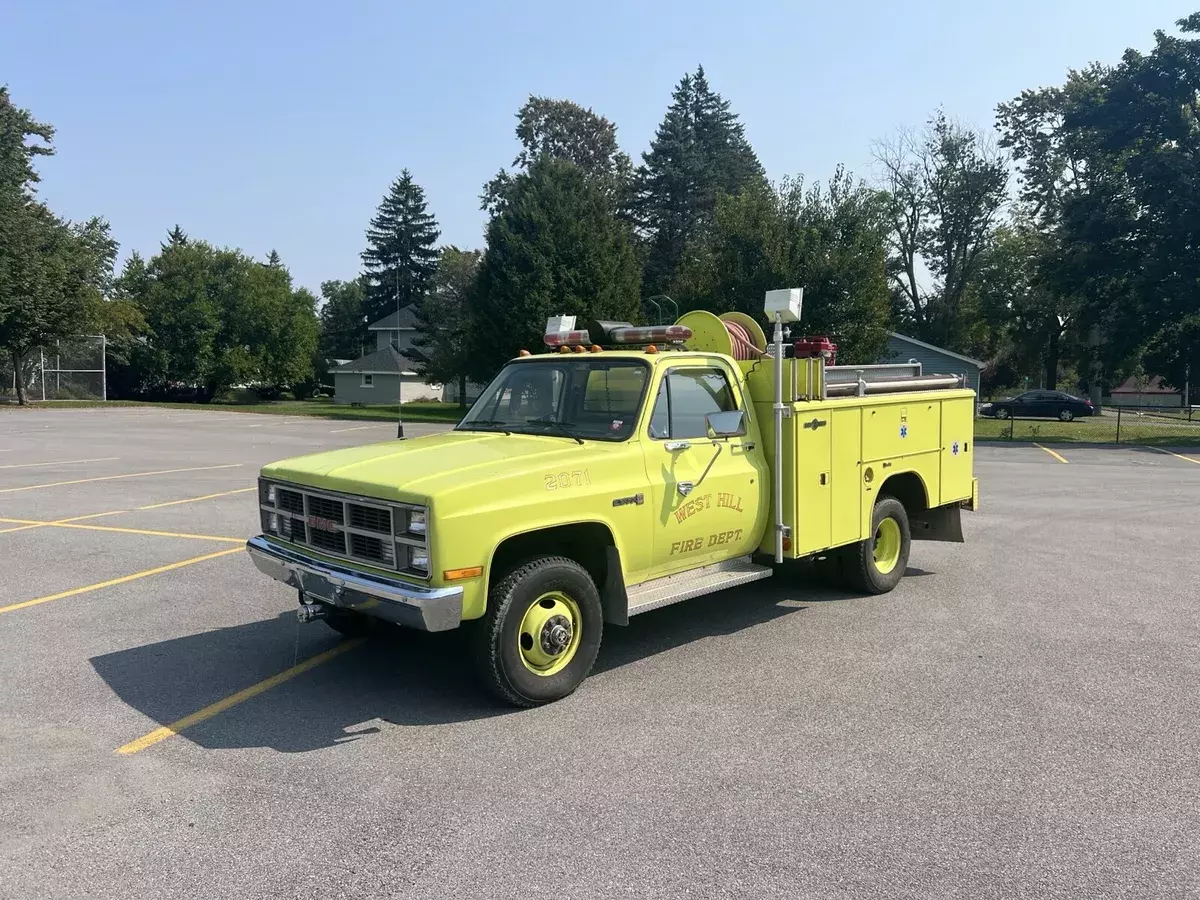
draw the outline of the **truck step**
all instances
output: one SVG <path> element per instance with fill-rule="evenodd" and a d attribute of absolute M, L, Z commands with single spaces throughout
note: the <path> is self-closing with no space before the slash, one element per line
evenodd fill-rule
<path fill-rule="evenodd" d="M 774 573 L 772 568 L 753 563 L 749 555 L 736 559 L 724 561 L 698 569 L 649 581 L 630 587 L 627 591 L 629 603 L 628 612 L 630 616 L 696 597 L 769 577 Z"/>

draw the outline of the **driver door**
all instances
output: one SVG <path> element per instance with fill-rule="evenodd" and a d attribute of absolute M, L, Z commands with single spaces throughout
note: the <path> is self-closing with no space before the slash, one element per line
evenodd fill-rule
<path fill-rule="evenodd" d="M 768 481 L 762 454 L 753 448 L 758 432 L 750 418 L 752 411 L 729 372 L 719 364 L 685 361 L 668 368 L 659 382 L 645 446 L 647 473 L 653 497 L 654 535 L 652 578 L 750 554 L 758 546 Z M 745 435 L 717 438 L 709 437 L 708 414 L 743 411 Z"/>

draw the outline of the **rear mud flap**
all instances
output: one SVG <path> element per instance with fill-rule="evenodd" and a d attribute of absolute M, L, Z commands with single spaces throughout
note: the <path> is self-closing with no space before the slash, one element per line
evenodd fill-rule
<path fill-rule="evenodd" d="M 934 508 L 924 511 L 910 519 L 911 540 L 921 540 L 964 543 L 961 521 L 961 506 L 955 505 Z"/>

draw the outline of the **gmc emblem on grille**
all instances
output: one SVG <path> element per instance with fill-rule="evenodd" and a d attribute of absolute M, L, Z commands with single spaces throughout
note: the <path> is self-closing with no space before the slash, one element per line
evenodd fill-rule
<path fill-rule="evenodd" d="M 328 519 L 311 515 L 306 518 L 307 526 L 328 532 L 335 533 L 337 532 L 336 524 L 332 521 Z"/>

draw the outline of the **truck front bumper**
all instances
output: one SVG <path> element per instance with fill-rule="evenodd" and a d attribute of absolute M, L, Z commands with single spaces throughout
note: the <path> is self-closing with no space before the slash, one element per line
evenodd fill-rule
<path fill-rule="evenodd" d="M 462 619 L 463 591 L 461 587 L 433 588 L 384 577 L 356 572 L 346 567 L 306 556 L 271 543 L 261 535 L 247 541 L 247 550 L 256 567 L 265 574 L 296 589 L 311 599 L 411 628 L 429 631 L 443 631 L 458 627 Z"/>

